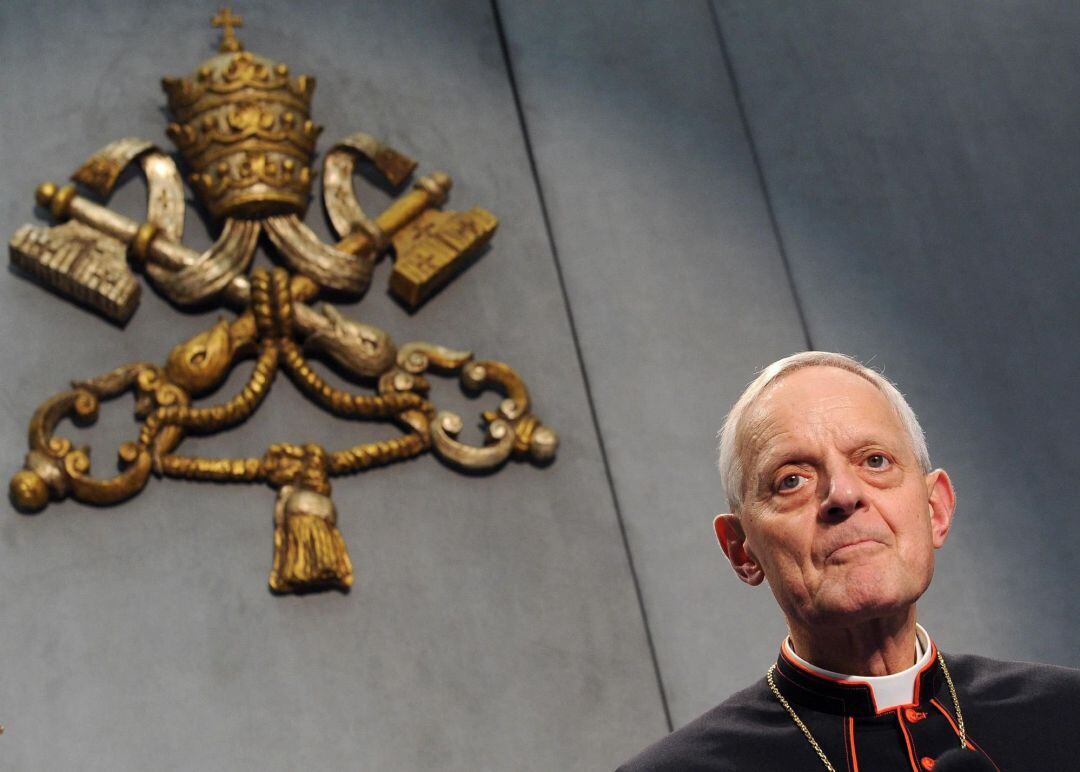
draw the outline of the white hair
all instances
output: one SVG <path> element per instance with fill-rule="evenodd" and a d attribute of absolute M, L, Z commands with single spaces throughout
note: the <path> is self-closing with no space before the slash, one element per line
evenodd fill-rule
<path fill-rule="evenodd" d="M 769 385 L 793 371 L 810 367 L 834 367 L 859 375 L 877 388 L 895 410 L 909 438 L 913 452 L 924 473 L 931 470 L 930 460 L 924 433 L 913 410 L 898 389 L 880 373 L 843 354 L 818 351 L 807 351 L 777 360 L 762 370 L 743 392 L 728 414 L 719 433 L 719 469 L 731 512 L 740 514 L 746 490 L 746 468 L 744 426 L 747 413 L 761 394 Z"/>

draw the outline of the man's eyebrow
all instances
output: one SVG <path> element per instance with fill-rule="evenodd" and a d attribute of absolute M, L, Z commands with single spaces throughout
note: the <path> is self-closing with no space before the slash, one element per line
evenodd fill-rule
<path fill-rule="evenodd" d="M 872 434 L 871 433 L 858 435 L 845 443 L 850 450 L 856 450 L 872 446 L 881 446 L 890 449 L 895 448 L 897 444 L 896 440 L 888 438 L 879 434 Z M 900 444 L 903 444 L 903 439 L 900 439 Z"/>
<path fill-rule="evenodd" d="M 752 467 L 753 472 L 757 474 L 764 474 L 787 463 L 806 455 L 805 451 L 797 447 L 788 446 L 764 451 L 758 455 Z"/>

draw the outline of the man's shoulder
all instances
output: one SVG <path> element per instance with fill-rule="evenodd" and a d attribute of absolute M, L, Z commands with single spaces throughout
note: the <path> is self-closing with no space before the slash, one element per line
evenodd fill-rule
<path fill-rule="evenodd" d="M 650 746 L 619 768 L 619 772 L 661 772 L 667 770 L 687 772 L 735 769 L 738 755 L 753 746 L 743 741 L 753 738 L 759 738 L 772 722 L 769 718 L 776 712 L 764 678 L 758 682 L 734 694 L 721 703 Z"/>
<path fill-rule="evenodd" d="M 1075 769 L 1080 753 L 1080 734 L 1069 730 L 1080 708 L 1080 670 L 1052 665 L 998 660 L 980 656 L 944 653 L 944 659 L 954 682 L 968 733 L 1002 769 Z"/>
<path fill-rule="evenodd" d="M 994 659 L 977 655 L 945 653 L 944 657 L 947 665 L 954 678 L 971 699 L 988 708 L 1004 708 L 1013 707 L 1036 708 L 1043 704 L 1054 707 L 1058 710 L 1070 705 L 1080 709 L 1080 670 L 1055 665 Z"/>

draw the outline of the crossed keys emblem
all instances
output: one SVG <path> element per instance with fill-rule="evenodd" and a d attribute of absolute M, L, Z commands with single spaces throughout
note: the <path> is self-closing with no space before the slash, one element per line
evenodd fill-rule
<path fill-rule="evenodd" d="M 431 449 L 444 461 L 463 470 L 492 470 L 512 457 L 542 463 L 553 459 L 559 438 L 533 414 L 526 384 L 510 365 L 427 342 L 396 344 L 383 329 L 345 317 L 332 304 L 312 305 L 323 290 L 356 298 L 367 290 L 376 261 L 393 254 L 390 290 L 405 306 L 416 308 L 461 270 L 492 237 L 498 220 L 486 210 L 442 211 L 452 180 L 442 172 L 424 176 L 374 219 L 363 213 L 352 188 L 356 162 L 364 159 L 391 187 L 400 188 L 412 175 L 417 162 L 366 134 L 355 133 L 333 146 L 323 161 L 322 199 L 338 243 L 325 244 L 303 223 L 312 181 L 311 165 L 320 128 L 309 117 L 315 79 L 290 76 L 288 66 L 245 51 L 235 34 L 240 18 L 223 9 L 212 21 L 224 29 L 219 51 L 188 78 L 162 79 L 174 121 L 166 129 L 190 172 L 191 187 L 221 234 L 202 255 L 183 245 L 184 189 L 174 160 L 147 141 L 129 138 L 113 142 L 90 157 L 71 177 L 101 201 L 107 200 L 126 166 L 138 162 L 149 189 L 146 220 L 139 224 L 80 194 L 74 185 L 40 184 L 35 201 L 61 223 L 51 227 L 23 225 L 10 240 L 11 261 L 54 290 L 120 323 L 130 318 L 137 305 L 140 287 L 131 266 L 142 270 L 156 289 L 178 306 L 221 303 L 237 313 L 174 347 L 163 365 L 137 361 L 82 381 L 42 402 L 29 423 L 29 453 L 9 486 L 16 507 L 32 512 L 64 497 L 95 504 L 114 504 L 139 493 L 153 476 L 199 481 L 266 483 L 277 490 L 270 590 L 280 593 L 351 587 L 353 571 L 331 496 L 330 478 L 411 458 Z M 256 458 L 212 458 L 178 453 L 185 435 L 219 433 L 242 422 L 257 410 L 280 369 L 313 402 L 340 418 L 394 422 L 404 433 L 399 437 L 329 451 L 314 443 L 277 442 Z M 139 437 L 118 447 L 119 473 L 107 478 L 92 476 L 89 451 L 54 433 L 62 418 L 83 424 L 95 421 L 101 401 L 133 392 Z M 458 376 L 467 391 L 495 390 L 504 396 L 496 409 L 482 413 L 486 431 L 482 446 L 458 441 L 463 419 L 430 403 L 428 371 Z M 256 360 L 242 391 L 210 407 L 192 401 L 212 394 L 240 361 Z M 312 366 L 308 355 L 327 359 L 367 394 L 330 386 Z M 261 233 L 266 235 L 280 266 L 248 272 Z"/>

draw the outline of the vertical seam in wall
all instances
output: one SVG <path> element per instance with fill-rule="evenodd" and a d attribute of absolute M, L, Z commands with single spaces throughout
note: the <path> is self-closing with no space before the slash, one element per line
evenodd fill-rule
<path fill-rule="evenodd" d="M 559 255 L 523 109 L 504 27 L 497 0 L 490 0 L 504 62 L 541 211 L 542 219 L 551 251 L 561 293 L 568 320 L 574 347 L 585 390 L 588 408 L 598 443 L 604 471 L 616 516 L 643 625 L 647 644 L 652 663 L 657 686 L 668 731 L 673 729 L 672 717 L 638 577 L 636 570 L 603 436 L 570 302 Z"/>
<path fill-rule="evenodd" d="M 807 350 L 813 350 L 811 337 L 803 307 L 797 291 L 793 274 L 785 245 L 778 223 L 771 194 L 752 132 L 733 64 L 718 15 L 713 0 L 705 0 L 717 35 L 721 54 L 728 76 L 743 132 L 749 148 L 759 185 L 763 195 L 771 228 L 785 271 L 790 290 L 804 335 Z"/>

